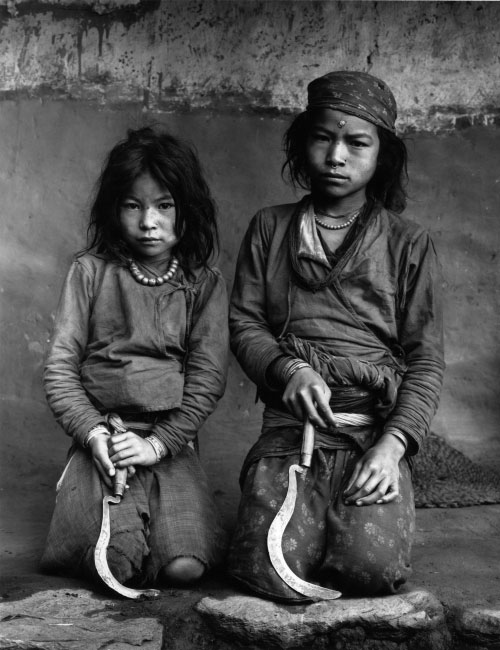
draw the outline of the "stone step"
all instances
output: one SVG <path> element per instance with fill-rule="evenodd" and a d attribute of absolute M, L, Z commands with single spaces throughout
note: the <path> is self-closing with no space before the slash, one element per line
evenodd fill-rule
<path fill-rule="evenodd" d="M 429 591 L 412 587 L 397 595 L 364 599 L 345 598 L 302 605 L 284 605 L 236 592 L 223 579 L 205 580 L 195 589 L 170 589 L 162 591 L 159 599 L 148 601 L 132 601 L 114 597 L 108 592 L 91 590 L 81 581 L 37 575 L 4 580 L 0 590 L 0 650 L 130 650 L 136 647 L 145 650 L 305 650 L 500 650 L 500 600 L 485 607 L 445 606 Z"/>
<path fill-rule="evenodd" d="M 378 598 L 342 599 L 331 601 L 323 601 L 306 605 L 283 605 L 248 596 L 234 595 L 221 600 L 213 597 L 204 597 L 195 608 L 222 638 L 232 637 L 241 644 L 252 644 L 264 648 L 270 647 L 284 649 L 311 648 L 312 643 L 327 648 L 348 648 L 352 650 L 371 648 L 407 648 L 409 643 L 420 649 L 433 648 L 437 650 L 450 648 L 450 635 L 446 625 L 444 610 L 440 602 L 429 591 L 415 590 L 404 594 Z"/>

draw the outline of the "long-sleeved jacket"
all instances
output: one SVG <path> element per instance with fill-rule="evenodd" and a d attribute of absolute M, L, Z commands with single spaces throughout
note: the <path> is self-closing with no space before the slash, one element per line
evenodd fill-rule
<path fill-rule="evenodd" d="M 135 281 L 126 267 L 98 255 L 86 254 L 76 258 L 69 270 L 60 299 L 53 335 L 44 373 L 44 386 L 49 404 L 57 420 L 68 434 L 81 443 L 90 429 L 103 421 L 102 413 L 114 410 L 125 412 L 164 412 L 152 431 L 174 456 L 194 436 L 225 390 L 228 348 L 226 287 L 220 272 L 215 269 L 201 269 L 188 278 L 182 271 L 178 278 L 157 287 L 143 286 Z"/>
<path fill-rule="evenodd" d="M 396 404 L 386 423 L 404 432 L 410 438 L 414 452 L 428 429 L 438 404 L 444 368 L 440 282 L 440 269 L 432 242 L 427 232 L 407 219 L 376 206 L 364 226 L 335 266 L 335 278 L 329 287 L 313 292 L 297 286 L 292 279 L 288 235 L 290 225 L 299 219 L 301 237 L 298 255 L 313 277 L 320 277 L 331 268 L 315 229 L 310 203 L 307 197 L 298 204 L 288 204 L 264 209 L 254 217 L 244 239 L 239 255 L 230 311 L 231 347 L 246 373 L 257 385 L 264 402 L 271 394 L 266 375 L 269 365 L 281 355 L 278 338 L 287 332 L 327 347 L 336 355 L 353 357 L 378 364 L 390 365 L 401 370 L 403 375 Z"/>

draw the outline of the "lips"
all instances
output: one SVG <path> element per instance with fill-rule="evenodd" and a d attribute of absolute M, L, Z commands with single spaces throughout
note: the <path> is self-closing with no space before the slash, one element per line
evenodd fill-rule
<path fill-rule="evenodd" d="M 328 180 L 346 180 L 349 178 L 341 174 L 335 173 L 329 173 L 327 174 L 321 174 L 321 178 Z"/>

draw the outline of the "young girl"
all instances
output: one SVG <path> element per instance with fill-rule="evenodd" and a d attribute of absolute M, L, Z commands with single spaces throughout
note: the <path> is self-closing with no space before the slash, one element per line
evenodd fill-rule
<path fill-rule="evenodd" d="M 266 545 L 267 532 L 287 493 L 289 465 L 299 462 L 303 423 L 307 417 L 317 430 L 312 465 L 300 487 L 292 518 L 281 544 L 290 570 L 302 579 L 349 594 L 362 595 L 392 593 L 407 580 L 414 521 L 414 505 L 408 461 L 416 452 L 437 407 L 444 367 L 443 355 L 439 271 L 434 248 L 427 231 L 398 214 L 405 208 L 406 148 L 395 134 L 396 102 L 386 83 L 364 72 L 330 72 L 308 84 L 308 109 L 296 117 L 285 136 L 286 164 L 293 183 L 311 192 L 298 203 L 263 209 L 252 221 L 240 251 L 230 313 L 231 346 L 247 375 L 256 383 L 265 407 L 262 435 L 247 456 L 241 475 L 242 495 L 236 531 L 230 548 L 229 573 L 260 595 L 282 600 L 299 601 L 307 598 L 283 582 L 270 562 Z"/>
<path fill-rule="evenodd" d="M 122 502 L 111 510 L 111 536 L 107 556 L 111 572 L 120 583 L 151 584 L 160 581 L 185 585 L 193 582 L 222 558 L 223 537 L 208 486 L 195 449 L 197 433 L 224 391 L 227 360 L 227 304 L 225 284 L 219 271 L 207 265 L 218 240 L 213 201 L 192 148 L 168 134 L 145 128 L 132 132 L 111 150 L 100 179 L 90 219 L 91 245 L 73 261 L 63 289 L 44 376 L 45 394 L 57 420 L 73 441 L 70 460 L 60 482 L 55 510 L 42 562 L 43 570 L 95 578 L 94 551 L 101 525 L 103 495 L 109 494 L 117 468 L 127 468 L 129 487 Z M 124 427 L 117 432 L 111 423 L 122 420 Z"/>

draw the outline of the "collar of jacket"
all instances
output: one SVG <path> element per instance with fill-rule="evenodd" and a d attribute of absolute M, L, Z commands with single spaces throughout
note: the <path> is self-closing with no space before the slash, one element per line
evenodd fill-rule
<path fill-rule="evenodd" d="M 300 243 L 298 253 L 299 257 L 307 258 L 324 265 L 330 268 L 330 265 L 319 237 L 315 223 L 313 204 L 310 197 L 306 197 L 301 207 L 299 218 Z"/>

